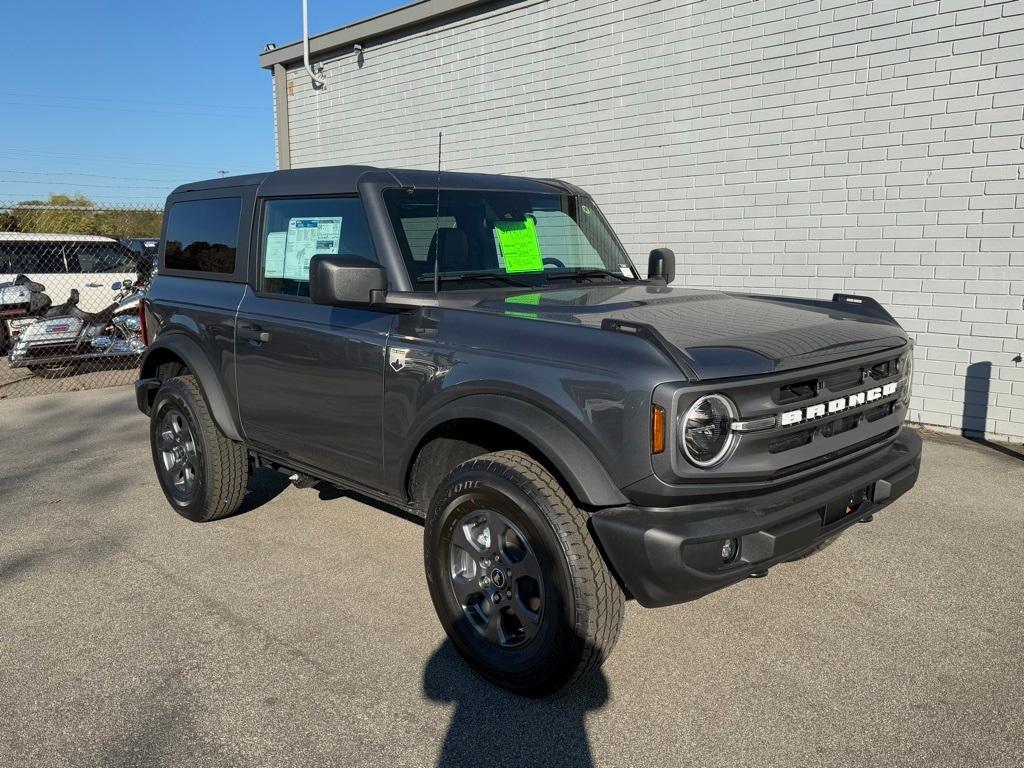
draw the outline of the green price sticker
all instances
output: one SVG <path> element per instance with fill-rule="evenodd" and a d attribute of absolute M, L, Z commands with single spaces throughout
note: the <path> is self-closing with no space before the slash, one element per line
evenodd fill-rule
<path fill-rule="evenodd" d="M 505 300 L 506 303 L 539 305 L 541 300 L 541 293 L 537 292 L 507 297 Z"/>
<path fill-rule="evenodd" d="M 500 221 L 495 224 L 506 273 L 517 273 L 543 270 L 543 262 L 538 241 L 535 222 L 528 217 L 525 221 Z"/>

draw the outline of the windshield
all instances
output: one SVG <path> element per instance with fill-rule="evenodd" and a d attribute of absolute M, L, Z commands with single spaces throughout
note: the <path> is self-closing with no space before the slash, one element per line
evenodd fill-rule
<path fill-rule="evenodd" d="M 506 284 L 535 286 L 556 279 L 633 280 L 637 277 L 624 251 L 592 201 L 558 193 L 535 193 L 476 190 L 441 190 L 439 203 L 437 189 L 393 189 L 384 191 L 384 199 L 415 290 L 431 291 L 436 261 L 443 289 L 461 289 Z"/>

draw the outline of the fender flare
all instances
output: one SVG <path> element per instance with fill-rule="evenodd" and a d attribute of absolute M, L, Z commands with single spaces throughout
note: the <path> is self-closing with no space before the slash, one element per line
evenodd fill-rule
<path fill-rule="evenodd" d="M 152 356 L 160 350 L 168 350 L 181 359 L 200 383 L 200 387 L 215 422 L 225 436 L 234 441 L 243 441 L 243 437 L 236 411 L 232 406 L 226 395 L 219 375 L 207 355 L 196 341 L 182 333 L 164 333 L 147 349 L 140 363 L 140 376 L 144 378 L 151 377 L 155 371 L 147 371 L 147 364 Z"/>
<path fill-rule="evenodd" d="M 423 440 L 432 430 L 446 422 L 461 419 L 471 419 L 494 423 L 520 436 L 534 447 L 557 471 L 569 486 L 573 496 L 584 504 L 600 507 L 626 504 L 628 501 L 594 453 L 565 423 L 535 405 L 507 395 L 478 394 L 463 396 L 446 403 L 416 428 L 407 441 L 408 447 L 401 460 L 401 479 L 407 478 L 414 458 Z"/>

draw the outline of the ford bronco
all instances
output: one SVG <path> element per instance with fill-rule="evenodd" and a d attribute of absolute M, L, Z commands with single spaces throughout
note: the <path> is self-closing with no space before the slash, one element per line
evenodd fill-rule
<path fill-rule="evenodd" d="M 558 180 L 340 166 L 221 178 L 181 186 L 167 199 L 158 270 L 140 314 L 148 347 L 137 384 L 138 407 L 149 416 L 153 459 L 160 485 L 174 510 L 192 521 L 213 521 L 238 511 L 255 468 L 282 471 L 298 485 L 329 482 L 423 517 L 426 583 L 441 623 L 460 653 L 487 679 L 524 694 L 541 695 L 573 684 L 602 663 L 614 646 L 628 598 L 650 608 L 691 600 L 816 551 L 854 523 L 867 520 L 913 487 L 920 468 L 921 438 L 903 425 L 911 391 L 912 343 L 896 321 L 871 298 L 846 295 L 820 300 L 716 292 L 673 285 L 676 257 L 667 249 L 653 250 L 643 277 L 593 200 L 582 189 Z"/>

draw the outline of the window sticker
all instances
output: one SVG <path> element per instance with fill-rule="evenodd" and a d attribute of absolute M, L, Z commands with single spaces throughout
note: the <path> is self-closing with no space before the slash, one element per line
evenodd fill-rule
<path fill-rule="evenodd" d="M 543 270 L 543 262 L 536 231 L 536 225 L 532 218 L 528 218 L 524 221 L 499 221 L 494 223 L 506 273 L 517 273 Z"/>
<path fill-rule="evenodd" d="M 282 278 L 284 274 L 284 263 L 287 232 L 269 232 L 267 236 L 264 259 L 264 277 L 271 278 Z"/>
<path fill-rule="evenodd" d="M 283 264 L 280 277 L 288 279 L 305 281 L 309 279 L 309 264 L 313 256 L 320 254 L 339 254 L 342 226 L 342 217 L 307 217 L 307 218 L 290 218 L 286 235 Z"/>

